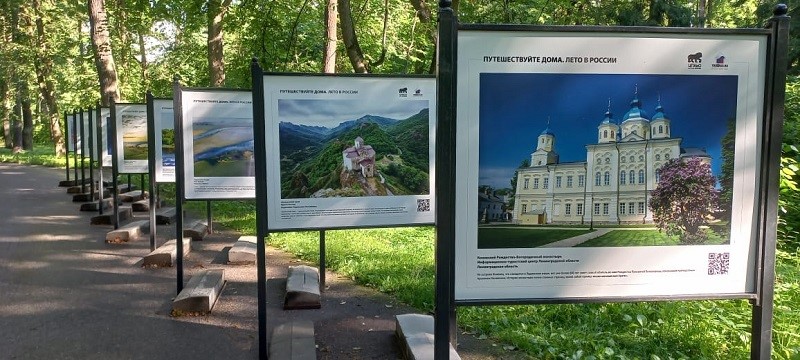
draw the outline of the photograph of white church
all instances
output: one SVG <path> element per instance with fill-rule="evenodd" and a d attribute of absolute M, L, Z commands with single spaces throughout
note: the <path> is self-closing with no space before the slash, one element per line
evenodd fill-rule
<path fill-rule="evenodd" d="M 715 176 L 719 175 L 721 159 L 720 140 L 725 133 L 727 121 L 735 115 L 735 86 L 730 86 L 733 79 L 674 76 L 527 74 L 512 74 L 514 79 L 503 74 L 488 74 L 482 78 L 481 109 L 481 140 L 479 177 L 482 184 L 503 189 L 516 175 L 511 222 L 522 225 L 545 224 L 653 224 L 653 218 L 649 206 L 650 194 L 658 185 L 658 169 L 670 159 L 691 157 L 700 159 L 710 165 Z M 508 159 L 510 149 L 520 148 L 519 157 Z M 612 104 L 619 110 L 625 104 L 620 117 L 615 116 Z M 501 119 L 511 123 L 501 127 L 498 123 Z M 520 160 L 528 160 L 520 168 Z M 644 97 L 651 106 L 645 106 Z"/>

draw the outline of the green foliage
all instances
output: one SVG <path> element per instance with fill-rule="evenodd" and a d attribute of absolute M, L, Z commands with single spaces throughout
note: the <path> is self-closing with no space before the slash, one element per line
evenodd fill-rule
<path fill-rule="evenodd" d="M 652 193 L 649 205 L 653 213 L 653 219 L 658 227 L 669 235 L 679 235 L 682 243 L 691 244 L 704 243 L 707 239 L 707 234 L 701 230 L 701 225 L 706 224 L 707 218 L 716 210 L 718 194 L 714 186 L 716 181 L 711 172 L 710 166 L 701 159 L 697 158 L 688 158 L 686 159 L 671 159 L 658 169 L 659 179 L 657 188 Z"/>
<path fill-rule="evenodd" d="M 795 251 L 800 248 L 800 198 L 800 191 L 798 191 L 798 184 L 800 153 L 795 145 L 800 139 L 800 77 L 794 76 L 788 79 L 786 93 L 783 150 L 781 161 L 779 209 L 778 234 L 778 246 L 788 251 Z"/>

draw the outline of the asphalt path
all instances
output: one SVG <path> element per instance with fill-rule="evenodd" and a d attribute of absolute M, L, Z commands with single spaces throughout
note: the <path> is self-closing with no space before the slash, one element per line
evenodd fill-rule
<path fill-rule="evenodd" d="M 155 269 L 141 268 L 142 257 L 149 253 L 149 242 L 146 234 L 141 240 L 123 244 L 106 244 L 104 239 L 111 226 L 88 225 L 95 212 L 79 212 L 79 206 L 57 183 L 65 177 L 64 170 L 13 164 L 0 164 L 0 307 L 0 359 L 258 359 L 258 334 L 256 276 L 255 265 L 226 265 L 227 253 L 239 235 L 215 226 L 215 231 L 203 241 L 192 243 L 192 251 L 184 260 L 185 282 L 200 269 L 225 268 L 226 286 L 210 315 L 171 317 L 171 302 L 176 294 L 176 272 L 174 268 Z M 318 359 L 399 359 L 400 353 L 394 335 L 394 315 L 416 311 L 383 294 L 354 284 L 348 279 L 328 271 L 321 309 L 284 311 L 282 307 L 287 266 L 300 263 L 294 257 L 272 248 L 267 249 L 267 311 L 268 335 L 274 326 L 295 319 L 313 320 L 315 327 Z M 466 360 L 523 358 L 520 353 L 503 351 L 502 347 L 459 333 L 459 354 Z M 175 229 L 169 226 L 159 226 L 157 243 L 162 244 Z M 147 219 L 147 213 L 138 213 L 137 218 Z"/>

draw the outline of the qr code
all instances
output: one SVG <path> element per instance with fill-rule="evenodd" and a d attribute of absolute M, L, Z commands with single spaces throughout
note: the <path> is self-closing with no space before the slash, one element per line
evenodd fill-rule
<path fill-rule="evenodd" d="M 730 260 L 730 256 L 728 252 L 723 253 L 708 253 L 708 275 L 721 275 L 728 274 L 729 270 Z"/>
<path fill-rule="evenodd" d="M 417 212 L 429 212 L 430 210 L 430 199 L 418 199 L 417 202 Z"/>

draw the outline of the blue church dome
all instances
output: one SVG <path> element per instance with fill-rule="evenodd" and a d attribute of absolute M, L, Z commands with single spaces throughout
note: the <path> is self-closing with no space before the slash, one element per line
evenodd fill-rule
<path fill-rule="evenodd" d="M 540 135 L 548 135 L 555 136 L 555 135 L 549 127 L 549 126 L 545 129 L 544 129 Z"/>
<path fill-rule="evenodd" d="M 662 107 L 660 103 L 656 108 L 655 111 L 657 112 L 653 115 L 652 119 L 653 121 L 658 120 L 667 119 L 666 115 L 665 115 L 663 107 Z"/>
<path fill-rule="evenodd" d="M 631 102 L 631 107 L 628 111 L 623 117 L 623 122 L 628 121 L 633 119 L 637 119 L 641 118 L 647 121 L 648 117 L 647 113 L 641 109 L 641 102 L 636 95 Z"/>

